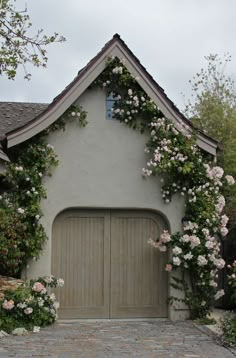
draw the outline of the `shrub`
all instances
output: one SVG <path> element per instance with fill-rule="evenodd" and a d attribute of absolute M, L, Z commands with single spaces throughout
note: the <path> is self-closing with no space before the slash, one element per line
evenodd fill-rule
<path fill-rule="evenodd" d="M 19 287 L 15 290 L 8 290 L 0 294 L 0 330 L 3 330 L 9 333 L 16 328 L 23 327 L 29 330 L 32 330 L 34 326 L 45 326 L 54 323 L 57 318 L 57 311 L 59 307 L 59 302 L 56 301 L 55 293 L 49 293 L 47 288 L 59 286 L 63 286 L 64 282 L 62 279 L 57 279 L 52 276 L 45 276 L 31 281 Z"/>
<path fill-rule="evenodd" d="M 229 269 L 228 282 L 229 285 L 231 290 L 230 299 L 232 304 L 234 308 L 234 311 L 230 312 L 226 315 L 225 316 L 220 323 L 220 326 L 222 330 L 222 340 L 224 344 L 229 346 L 236 347 L 236 260 L 231 264 L 233 265 L 228 265 L 227 268 Z"/>
<path fill-rule="evenodd" d="M 220 327 L 222 330 L 222 338 L 223 344 L 228 345 L 226 346 L 236 347 L 236 316 L 234 312 L 229 312 L 231 313 L 226 314 L 220 323 Z"/>

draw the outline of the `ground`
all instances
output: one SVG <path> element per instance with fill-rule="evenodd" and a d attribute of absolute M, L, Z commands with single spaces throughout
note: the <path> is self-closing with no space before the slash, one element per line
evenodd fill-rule
<path fill-rule="evenodd" d="M 178 322 L 172 322 L 167 320 L 155 319 L 153 320 L 103 320 L 61 321 L 50 327 L 42 329 L 40 333 L 31 333 L 22 337 L 11 336 L 1 339 L 0 348 L 0 357 L 42 357 L 65 358 L 75 357 L 98 358 L 117 357 L 174 358 L 230 358 L 235 356 L 233 352 L 221 346 L 214 335 L 205 328 L 200 328 L 190 321 Z"/>

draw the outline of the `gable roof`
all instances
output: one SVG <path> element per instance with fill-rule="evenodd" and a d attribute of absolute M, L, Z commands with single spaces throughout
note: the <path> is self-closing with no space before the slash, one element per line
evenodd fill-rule
<path fill-rule="evenodd" d="M 30 122 L 34 118 L 45 110 L 48 104 L 36 103 L 32 103 L 10 102 L 0 102 L 0 140 L 4 141 L 6 134 L 13 130 L 17 129 Z M 5 161 L 9 161 L 9 160 L 5 153 L 3 149 L 4 145 L 0 145 L 0 159 L 3 159 Z"/>
<path fill-rule="evenodd" d="M 192 127 L 191 123 L 187 120 L 174 104 L 167 96 L 164 91 L 155 81 L 117 33 L 113 37 L 102 49 L 78 74 L 75 78 L 49 105 L 39 112 L 31 119 L 27 120 L 19 127 L 12 130 L 6 134 L 7 144 L 9 148 L 22 142 L 34 136 L 46 128 L 60 117 L 94 81 L 106 67 L 107 59 L 109 57 L 115 56 L 119 58 L 125 59 L 126 67 L 135 77 L 139 77 L 139 84 L 149 96 L 158 106 L 164 115 L 176 124 L 178 124 L 184 121 L 189 127 L 191 132 Z M 216 154 L 217 142 L 199 131 L 197 140 L 199 147 L 214 155 Z"/>

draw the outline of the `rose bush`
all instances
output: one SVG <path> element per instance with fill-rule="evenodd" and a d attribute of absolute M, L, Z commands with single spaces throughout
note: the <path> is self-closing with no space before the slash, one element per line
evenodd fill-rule
<path fill-rule="evenodd" d="M 14 290 L 8 290 L 0 295 L 0 329 L 9 333 L 13 331 L 16 328 L 23 327 L 29 330 L 32 330 L 34 326 L 45 326 L 53 323 L 57 318 L 57 313 L 59 306 L 59 302 L 57 302 L 54 293 L 49 293 L 48 288 L 58 287 L 56 286 L 62 287 L 64 282 L 62 279 L 57 279 L 52 276 L 48 276 L 44 277 L 41 277 L 36 280 L 32 280 L 28 283 L 26 283 Z"/>

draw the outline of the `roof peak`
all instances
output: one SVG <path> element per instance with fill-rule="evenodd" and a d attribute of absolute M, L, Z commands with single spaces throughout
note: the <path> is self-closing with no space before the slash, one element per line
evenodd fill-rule
<path fill-rule="evenodd" d="M 121 36 L 117 33 L 116 33 L 113 35 L 113 39 L 121 39 Z"/>

